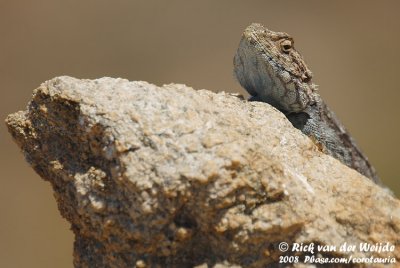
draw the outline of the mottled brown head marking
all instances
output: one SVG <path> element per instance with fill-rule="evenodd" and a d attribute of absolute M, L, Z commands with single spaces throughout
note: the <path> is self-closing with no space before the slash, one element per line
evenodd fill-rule
<path fill-rule="evenodd" d="M 276 60 L 276 63 L 284 69 L 302 81 L 308 83 L 312 77 L 312 72 L 307 67 L 301 55 L 295 48 L 293 38 L 285 32 L 274 32 L 257 23 L 254 23 L 247 28 L 244 33 L 244 36 L 260 50 L 264 54 Z"/>
<path fill-rule="evenodd" d="M 237 52 L 234 59 L 234 64 L 235 74 L 241 84 L 252 96 L 256 96 L 261 100 L 270 104 L 287 113 L 302 111 L 314 103 L 315 103 L 314 94 L 316 87 L 311 81 L 312 73 L 307 67 L 303 59 L 299 53 L 295 48 L 293 38 L 286 33 L 282 32 L 274 32 L 257 23 L 253 23 L 245 29 Z"/>

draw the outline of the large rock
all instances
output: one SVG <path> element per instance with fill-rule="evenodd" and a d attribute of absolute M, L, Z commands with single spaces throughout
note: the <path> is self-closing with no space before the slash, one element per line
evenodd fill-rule
<path fill-rule="evenodd" d="M 75 238 L 74 263 L 76 267 L 208 267 L 219 266 L 262 267 L 279 262 L 281 255 L 311 256 L 311 252 L 292 252 L 292 244 L 337 246 L 336 251 L 314 251 L 315 257 L 386 257 L 392 261 L 400 256 L 400 203 L 385 190 L 333 158 L 320 152 L 311 140 L 293 127 L 283 114 L 265 103 L 248 102 L 226 93 L 214 93 L 203 90 L 196 91 L 184 85 L 173 84 L 160 87 L 144 82 L 132 82 L 122 79 L 105 78 L 94 80 L 80 80 L 69 77 L 59 77 L 43 83 L 35 92 L 27 110 L 10 115 L 6 120 L 11 134 L 24 153 L 27 160 L 41 177 L 52 184 L 61 214 L 71 223 Z M 363 242 L 381 245 L 398 245 L 389 252 L 361 252 L 357 247 Z M 354 252 L 340 252 L 339 245 L 358 245 Z M 288 252 L 280 252 L 279 244 L 286 241 L 290 246 Z"/>

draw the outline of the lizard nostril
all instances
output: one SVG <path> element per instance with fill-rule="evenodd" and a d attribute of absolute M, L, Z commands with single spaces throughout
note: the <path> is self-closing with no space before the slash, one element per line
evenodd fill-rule
<path fill-rule="evenodd" d="M 309 82 L 311 80 L 311 76 L 310 76 L 307 74 L 303 74 L 302 77 L 303 82 Z"/>

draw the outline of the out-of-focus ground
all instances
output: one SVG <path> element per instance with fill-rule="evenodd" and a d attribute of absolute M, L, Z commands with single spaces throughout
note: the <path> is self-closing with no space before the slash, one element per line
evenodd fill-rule
<path fill-rule="evenodd" d="M 244 28 L 252 22 L 259 22 L 276 31 L 286 31 L 295 38 L 295 46 L 304 55 L 324 98 L 353 135 L 378 171 L 383 182 L 400 195 L 398 154 L 400 150 L 398 100 L 400 96 L 400 87 L 398 76 L 400 57 L 400 26 L 400 1 L 295 1 L 291 2 L 222 0 L 218 1 L 138 1 L 72 0 L 0 1 L 0 88 L 2 95 L 0 106 L 0 118 L 5 118 L 7 114 L 24 109 L 31 96 L 32 90 L 42 82 L 58 75 L 70 75 L 78 78 L 121 77 L 133 80 L 143 80 L 160 85 L 167 83 L 184 83 L 198 89 L 207 89 L 215 91 L 244 92 L 232 76 L 232 59 Z M 72 250 L 73 236 L 66 221 L 59 216 L 50 185 L 39 178 L 27 164 L 6 130 L 5 125 L 0 124 L 0 157 L 1 169 L 0 206 L 1 215 L 0 228 L 0 267 L 72 267 Z"/>

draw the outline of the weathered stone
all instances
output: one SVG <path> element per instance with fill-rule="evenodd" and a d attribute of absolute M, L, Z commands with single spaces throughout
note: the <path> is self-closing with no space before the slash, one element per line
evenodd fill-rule
<path fill-rule="evenodd" d="M 71 223 L 75 238 L 74 263 L 76 267 L 260 267 L 279 263 L 279 256 L 285 255 L 277 249 L 280 242 L 322 245 L 334 245 L 368 243 L 389 243 L 397 246 L 393 252 L 315 252 L 322 256 L 385 257 L 400 258 L 400 202 L 383 189 L 356 172 L 318 150 L 311 140 L 293 127 L 283 114 L 264 103 L 248 102 L 225 93 L 214 93 L 203 90 L 196 91 L 184 85 L 173 84 L 160 87 L 144 82 L 132 82 L 122 79 L 105 78 L 94 80 L 80 80 L 69 77 L 59 77 L 46 82 L 36 89 L 27 110 L 10 115 L 6 121 L 10 131 L 28 161 L 40 176 L 52 184 L 61 214 Z M 298 252 L 297 256 L 313 255 L 308 252 Z"/>

